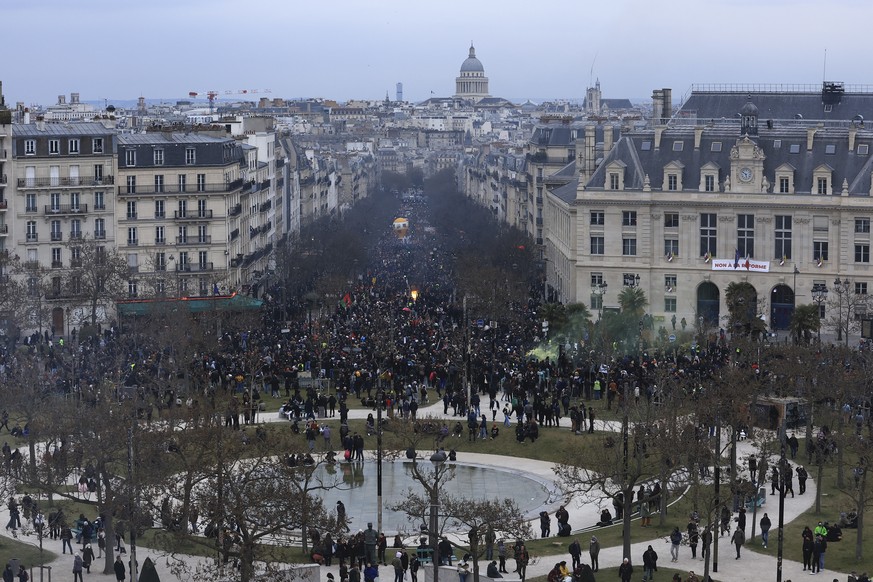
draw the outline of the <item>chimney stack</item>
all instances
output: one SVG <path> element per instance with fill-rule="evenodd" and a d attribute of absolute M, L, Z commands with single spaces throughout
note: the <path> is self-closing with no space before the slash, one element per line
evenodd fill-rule
<path fill-rule="evenodd" d="M 45 131 L 45 125 L 44 116 L 42 115 L 38 115 L 36 119 L 36 124 L 38 132 L 39 131 Z"/>

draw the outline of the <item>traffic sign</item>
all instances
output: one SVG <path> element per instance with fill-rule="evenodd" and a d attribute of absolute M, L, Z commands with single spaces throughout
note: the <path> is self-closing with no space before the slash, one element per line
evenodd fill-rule
<path fill-rule="evenodd" d="M 670 334 L 668 338 L 671 343 L 676 341 L 676 335 L 674 334 Z"/>

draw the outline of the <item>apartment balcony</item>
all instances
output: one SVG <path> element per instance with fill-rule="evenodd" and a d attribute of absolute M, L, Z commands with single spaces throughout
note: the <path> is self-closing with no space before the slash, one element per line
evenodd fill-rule
<path fill-rule="evenodd" d="M 129 191 L 127 184 L 117 186 L 117 192 L 120 196 L 143 195 L 166 194 L 187 194 L 228 192 L 239 189 L 242 185 L 242 180 L 237 180 L 226 184 L 199 184 L 192 187 L 186 185 L 183 189 L 176 185 L 165 184 L 164 186 L 157 188 L 152 184 L 136 184 L 134 191 Z"/>
<path fill-rule="evenodd" d="M 25 242 L 28 243 L 37 243 L 38 241 L 38 233 L 27 233 L 26 235 Z"/>
<path fill-rule="evenodd" d="M 211 244 L 211 235 L 205 235 L 203 236 L 176 236 L 176 245 L 196 245 Z"/>
<path fill-rule="evenodd" d="M 155 246 L 164 246 L 167 244 L 165 236 L 161 238 L 156 238 L 154 242 Z"/>
<path fill-rule="evenodd" d="M 230 209 L 229 214 L 230 218 L 238 215 L 241 214 L 242 210 L 242 204 L 238 203 Z"/>
<path fill-rule="evenodd" d="M 128 265 L 128 269 L 130 273 L 138 273 L 139 271 L 139 266 L 137 265 Z"/>
<path fill-rule="evenodd" d="M 0 200 L 0 211 L 6 211 L 8 208 L 8 201 L 6 200 Z"/>
<path fill-rule="evenodd" d="M 239 228 L 235 229 L 230 233 L 230 240 L 232 241 L 239 237 L 239 232 L 240 234 Z"/>
<path fill-rule="evenodd" d="M 199 210 L 195 212 L 186 212 L 174 211 L 174 219 L 182 221 L 187 220 L 191 221 L 208 220 L 213 218 L 213 212 L 210 208 L 206 210 Z"/>
<path fill-rule="evenodd" d="M 114 176 L 103 176 L 102 179 L 80 177 L 76 178 L 69 177 L 65 178 L 58 177 L 38 178 L 18 178 L 17 183 L 19 189 L 46 188 L 69 188 L 92 187 L 97 187 L 114 184 Z"/>
<path fill-rule="evenodd" d="M 272 207 L 272 201 L 269 200 L 265 202 L 260 206 L 260 212 L 265 212 L 269 211 Z"/>
<path fill-rule="evenodd" d="M 205 263 L 190 263 L 180 264 L 176 265 L 176 271 L 179 272 L 191 273 L 202 272 L 208 272 L 213 270 L 213 262 L 207 262 Z"/>
<path fill-rule="evenodd" d="M 5 149 L 0 149 L 0 161 L 6 161 L 7 157 L 7 150 Z"/>
<path fill-rule="evenodd" d="M 83 232 L 79 231 L 74 231 L 69 234 L 69 239 L 72 240 L 79 240 L 83 239 Z"/>
<path fill-rule="evenodd" d="M 132 239 L 128 239 L 127 242 L 127 246 L 131 247 L 135 247 L 138 246 L 138 239 L 134 238 Z"/>
<path fill-rule="evenodd" d="M 63 267 L 63 262 L 61 261 L 52 261 L 51 266 L 52 269 L 59 269 Z"/>
<path fill-rule="evenodd" d="M 87 214 L 88 210 L 88 204 L 73 205 L 65 204 L 67 205 L 48 206 L 44 206 L 44 213 L 46 216 L 63 215 L 78 215 Z"/>
<path fill-rule="evenodd" d="M 95 230 L 94 233 L 94 239 L 97 240 L 105 240 L 106 238 L 106 231 L 104 230 Z"/>
<path fill-rule="evenodd" d="M 8 225 L 6 224 L 2 224 L 4 225 L 0 225 L 0 236 L 4 237 L 8 235 Z"/>
<path fill-rule="evenodd" d="M 63 233 L 59 232 L 51 232 L 50 235 L 50 240 L 53 241 L 62 241 L 63 239 Z"/>
<path fill-rule="evenodd" d="M 7 183 L 7 176 L 6 174 L 2 174 L 1 176 L 0 174 L 0 185 L 4 185 L 4 187 Z"/>

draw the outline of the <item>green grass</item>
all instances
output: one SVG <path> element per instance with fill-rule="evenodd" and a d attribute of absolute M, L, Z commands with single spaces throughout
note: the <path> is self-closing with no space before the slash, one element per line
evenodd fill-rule
<path fill-rule="evenodd" d="M 20 564 L 24 565 L 28 570 L 32 567 L 53 562 L 57 557 L 56 553 L 46 550 L 40 551 L 38 545 L 34 545 L 18 540 L 0 536 L 0 568 L 4 567 L 12 559 L 18 559 Z M 28 541 L 36 541 L 36 536 L 30 535 Z"/>

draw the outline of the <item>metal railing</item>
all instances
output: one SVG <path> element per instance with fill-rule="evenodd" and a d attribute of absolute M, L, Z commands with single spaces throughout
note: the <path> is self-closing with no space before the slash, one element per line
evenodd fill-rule
<path fill-rule="evenodd" d="M 196 220 L 213 219 L 213 210 L 209 209 L 199 210 L 193 212 L 181 211 L 174 211 L 174 219 L 179 220 Z"/>
<path fill-rule="evenodd" d="M 176 236 L 176 243 L 179 245 L 190 245 L 207 244 L 211 244 L 211 235 L 206 235 L 202 236 Z"/>
<path fill-rule="evenodd" d="M 114 185 L 114 176 L 105 176 L 101 179 L 79 177 L 77 178 L 67 177 L 18 178 L 17 183 L 18 187 L 26 189 L 31 188 L 59 187 L 81 187 L 85 186 L 90 187 L 108 185 Z"/>
<path fill-rule="evenodd" d="M 204 272 L 213 270 L 213 262 L 207 262 L 205 263 L 188 263 L 180 264 L 176 265 L 176 272 Z"/>
<path fill-rule="evenodd" d="M 73 205 L 67 204 L 61 204 L 63 205 L 49 206 L 44 206 L 44 213 L 47 215 L 80 214 L 86 214 L 88 211 L 88 204 Z"/>

